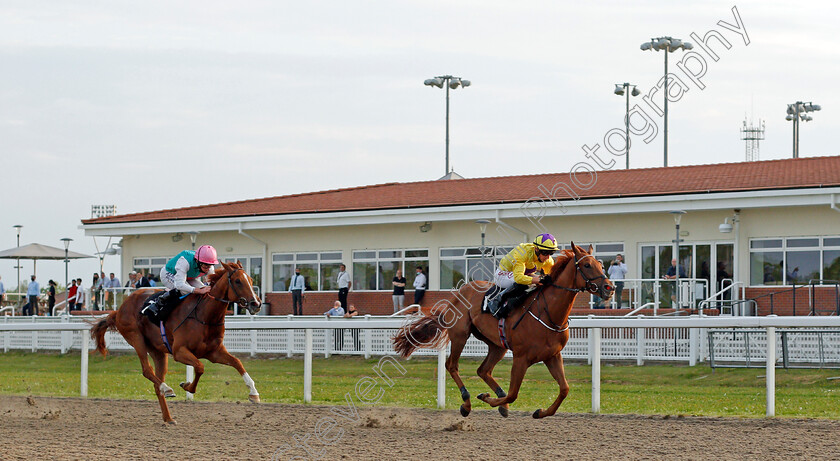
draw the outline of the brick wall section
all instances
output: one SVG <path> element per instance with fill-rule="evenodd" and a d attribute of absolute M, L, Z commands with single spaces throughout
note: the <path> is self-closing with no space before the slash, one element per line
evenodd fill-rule
<path fill-rule="evenodd" d="M 773 293 L 780 293 L 772 296 L 772 313 L 780 316 L 803 315 L 810 315 L 810 302 L 809 287 L 796 288 L 795 305 L 793 292 L 789 291 L 791 286 L 774 287 L 746 288 L 745 295 L 747 299 L 757 298 L 758 308 L 758 315 L 769 315 L 771 311 L 771 297 L 766 295 Z M 814 306 L 818 315 L 830 315 L 836 311 L 837 295 L 834 287 L 815 287 Z"/>
<path fill-rule="evenodd" d="M 393 304 L 390 292 L 355 292 L 351 291 L 348 296 L 348 303 L 354 304 L 361 314 L 380 315 L 389 315 L 393 313 Z M 303 315 L 320 315 L 330 309 L 337 298 L 337 292 L 312 292 L 305 295 L 303 306 Z M 589 297 L 582 294 L 576 298 L 571 315 L 609 315 L 622 316 L 628 313 L 631 309 L 589 309 Z M 292 298 L 290 293 L 267 293 L 264 301 L 271 304 L 270 315 L 287 315 L 292 313 Z M 439 301 L 451 297 L 451 291 L 427 291 L 420 305 L 425 310 L 431 308 Z M 409 305 L 413 303 L 414 292 L 407 291 L 405 305 Z M 717 310 L 707 310 L 703 312 L 708 315 L 717 315 Z M 652 308 L 639 313 L 645 315 L 653 315 Z M 658 313 L 663 314 L 673 310 L 667 309 L 660 309 Z"/>

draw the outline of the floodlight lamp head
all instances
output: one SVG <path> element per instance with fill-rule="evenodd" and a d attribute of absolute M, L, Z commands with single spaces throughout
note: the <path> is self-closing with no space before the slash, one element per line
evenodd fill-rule
<path fill-rule="evenodd" d="M 794 104 L 788 104 L 787 107 L 787 114 L 791 114 L 792 115 L 796 113 L 796 109 Z"/>
<path fill-rule="evenodd" d="M 615 88 L 614 92 L 616 95 L 623 96 L 625 93 L 624 86 L 620 84 L 615 84 Z"/>
<path fill-rule="evenodd" d="M 631 94 L 633 97 L 638 96 L 641 92 L 634 86 L 632 91 Z"/>
<path fill-rule="evenodd" d="M 692 50 L 693 48 L 693 44 L 689 42 L 683 42 L 683 48 L 686 50 Z"/>
<path fill-rule="evenodd" d="M 794 120 L 794 119 L 793 115 L 788 115 L 784 118 L 788 121 L 790 121 Z"/>
<path fill-rule="evenodd" d="M 449 87 L 454 90 L 455 89 L 457 89 L 460 85 L 460 81 L 457 79 L 451 79 L 449 83 Z"/>
<path fill-rule="evenodd" d="M 471 81 L 462 79 L 460 80 L 462 87 L 467 87 L 471 85 Z"/>
<path fill-rule="evenodd" d="M 651 49 L 652 47 L 652 43 L 650 42 L 646 42 L 642 44 L 641 44 L 640 48 L 642 51 L 646 51 Z"/>

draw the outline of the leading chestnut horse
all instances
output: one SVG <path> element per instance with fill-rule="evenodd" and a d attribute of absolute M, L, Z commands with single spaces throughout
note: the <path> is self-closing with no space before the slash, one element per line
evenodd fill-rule
<path fill-rule="evenodd" d="M 446 362 L 446 368 L 459 388 L 464 402 L 460 409 L 462 415 L 467 416 L 471 410 L 470 396 L 459 374 L 458 360 L 467 340 L 472 334 L 488 345 L 490 351 L 476 372 L 498 396 L 494 399 L 484 392 L 476 397 L 494 407 L 498 407 L 501 415 L 507 418 L 509 405 L 516 400 L 527 369 L 536 362 L 543 362 L 559 385 L 559 395 L 548 409 L 535 411 L 532 417 L 541 418 L 553 415 L 569 392 L 561 352 L 569 340 L 569 315 L 577 293 L 589 292 L 608 300 L 615 288 L 605 275 L 602 265 L 591 255 L 592 247 L 586 251 L 572 243 L 572 250 L 563 250 L 556 260 L 550 274 L 544 277 L 540 287 L 527 296 L 522 304 L 511 312 L 503 325 L 490 314 L 481 312 L 483 297 L 492 284 L 485 282 L 470 282 L 459 289 L 445 306 L 403 327 L 393 338 L 395 350 L 406 358 L 418 347 L 442 347 L 451 340 L 451 352 Z M 513 354 L 510 386 L 506 395 L 492 375 L 493 368 L 504 356 L 509 348 Z"/>
<path fill-rule="evenodd" d="M 239 263 L 221 263 L 223 268 L 208 277 L 211 287 L 210 293 L 203 295 L 190 294 L 179 303 L 164 322 L 166 334 L 173 358 L 177 361 L 195 367 L 195 377 L 192 382 L 179 384 L 186 392 L 195 393 L 198 381 L 204 371 L 204 366 L 198 359 L 204 359 L 231 366 L 239 372 L 249 389 L 249 401 L 259 404 L 259 395 L 252 380 L 239 360 L 228 352 L 223 344 L 225 314 L 230 304 L 235 303 L 246 307 L 253 316 L 261 306 L 260 298 L 254 293 L 251 279 Z M 153 383 L 165 422 L 174 424 L 165 399 L 176 396 L 174 392 L 164 381 L 168 366 L 168 349 L 163 340 L 160 327 L 140 313 L 144 302 L 157 290 L 138 290 L 127 297 L 118 310 L 95 324 L 91 331 L 91 337 L 96 341 L 97 349 L 103 356 L 108 355 L 104 338 L 107 330 L 117 330 L 135 350 L 140 359 L 143 375 Z M 147 355 L 151 355 L 155 363 L 154 373 L 150 366 Z"/>

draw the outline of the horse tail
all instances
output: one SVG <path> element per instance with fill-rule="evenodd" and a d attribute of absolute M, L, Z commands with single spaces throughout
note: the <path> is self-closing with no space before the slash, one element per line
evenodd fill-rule
<path fill-rule="evenodd" d="M 409 357 L 417 348 L 431 348 L 436 349 L 445 346 L 450 340 L 448 335 L 448 331 L 442 324 L 440 318 L 443 313 L 427 315 L 404 326 L 392 337 L 392 341 L 395 351 L 405 358 Z"/>
<path fill-rule="evenodd" d="M 104 357 L 108 353 L 105 341 L 105 333 L 109 330 L 116 330 L 116 311 L 95 323 L 90 332 L 91 337 L 96 343 L 96 350 Z"/>

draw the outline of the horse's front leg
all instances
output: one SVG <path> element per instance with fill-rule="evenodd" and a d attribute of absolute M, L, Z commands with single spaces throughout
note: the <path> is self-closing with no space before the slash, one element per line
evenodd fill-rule
<path fill-rule="evenodd" d="M 562 356 L 558 353 L 557 355 L 545 361 L 544 362 L 548 369 L 559 385 L 559 392 L 558 396 L 552 405 L 545 411 L 539 409 L 534 412 L 532 416 L 535 418 L 541 418 L 554 415 L 561 404 L 568 394 L 570 389 L 569 385 L 565 377 L 565 373 Z"/>
<path fill-rule="evenodd" d="M 249 389 L 249 400 L 253 403 L 260 403 L 260 397 L 253 380 L 246 371 L 240 360 L 229 353 L 223 345 L 207 356 L 207 359 L 214 363 L 216 363 L 228 365 L 236 369 L 242 377 L 246 385 Z"/>
<path fill-rule="evenodd" d="M 505 397 L 492 398 L 486 393 L 480 394 L 476 397 L 493 407 L 496 407 L 500 405 L 513 403 L 517 398 L 523 380 L 527 370 L 530 365 L 529 361 L 524 357 L 514 355 L 511 373 L 511 379 L 508 393 Z"/>
<path fill-rule="evenodd" d="M 180 385 L 185 391 L 194 394 L 196 393 L 197 384 L 204 371 L 204 366 L 200 361 L 190 350 L 183 346 L 179 347 L 176 346 L 173 350 L 173 358 L 177 361 L 194 367 L 195 373 L 195 377 L 192 382 L 181 382 Z"/>

